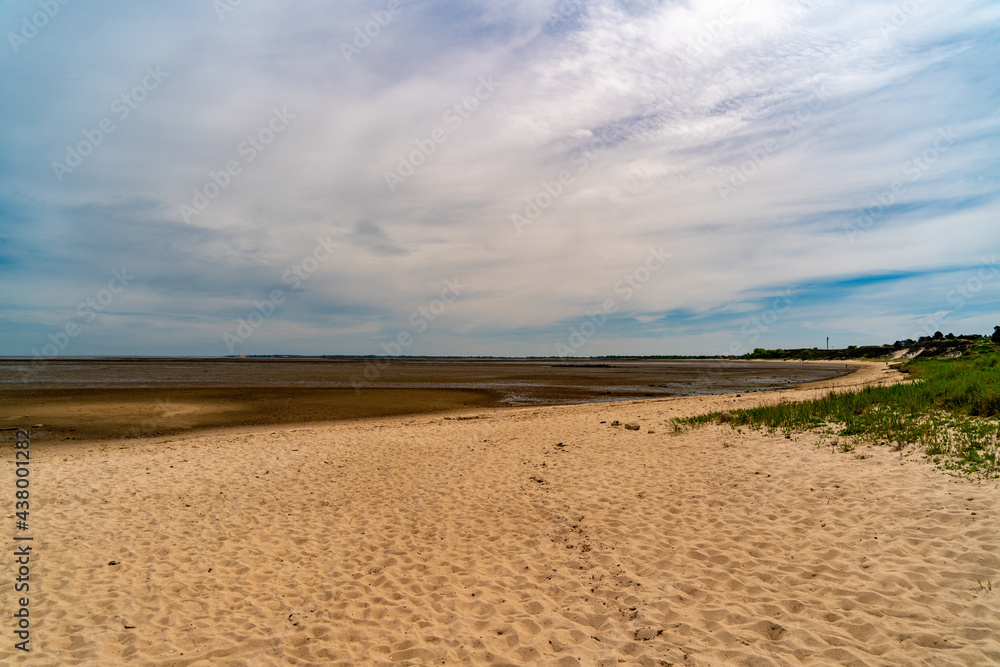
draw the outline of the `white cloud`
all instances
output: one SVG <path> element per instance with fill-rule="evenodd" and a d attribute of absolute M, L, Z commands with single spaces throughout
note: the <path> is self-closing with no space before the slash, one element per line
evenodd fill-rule
<path fill-rule="evenodd" d="M 997 93 L 989 84 L 998 58 L 989 33 L 1000 15 L 993 3 L 925 4 L 886 32 L 895 4 L 763 0 L 572 4 L 566 20 L 547 22 L 556 3 L 408 3 L 348 64 L 339 46 L 383 4 L 241 6 L 221 23 L 205 3 L 186 3 L 165 9 L 75 7 L 18 55 L 0 56 L 0 71 L 10 83 L 0 134 L 19 164 L 1 163 L 0 233 L 20 229 L 0 250 L 2 279 L 20 289 L 4 302 L 21 334 L 5 337 L 10 355 L 24 352 L 78 298 L 75 291 L 124 261 L 146 269 L 132 317 L 151 327 L 150 351 L 221 353 L 220 334 L 256 298 L 279 286 L 285 268 L 310 253 L 317 235 L 337 235 L 342 248 L 268 326 L 287 334 L 257 339 L 291 353 L 332 341 L 330 352 L 377 352 L 376 339 L 395 334 L 414 308 L 432 298 L 442 281 L 457 277 L 472 286 L 422 341 L 423 352 L 535 353 L 613 292 L 617 281 L 644 261 L 648 247 L 664 245 L 674 256 L 622 309 L 622 326 L 593 346 L 605 352 L 708 352 L 728 336 L 711 331 L 739 325 L 759 297 L 778 288 L 895 271 L 934 271 L 976 263 L 978 248 L 996 247 Z M 108 113 L 109 104 L 151 65 L 159 65 L 171 75 L 60 185 L 49 166 Z M 938 129 L 951 126 L 960 138 L 899 195 L 893 209 L 852 243 L 844 229 L 904 172 L 906 161 L 933 145 Z M 184 226 L 177 209 L 233 159 L 242 169 L 207 208 Z M 296 118 L 250 161 L 239 151 L 243 140 L 267 127 L 273 108 L 287 108 Z M 448 137 L 392 192 L 384 177 L 440 129 Z M 520 235 L 511 221 L 565 172 L 573 179 Z M 921 294 L 910 291 L 909 308 L 879 317 L 878 332 L 909 326 Z M 501 84 L 474 109 L 453 110 L 480 87 L 480 76 Z M 199 319 L 185 338 L 170 323 L 180 312 Z M 705 336 L 691 334 L 683 313 L 700 316 Z M 840 321 L 860 334 L 873 330 L 848 318 Z M 17 18 L 17 6 L 5 5 L 0 15 Z M 724 200 L 718 184 L 735 187 Z"/>

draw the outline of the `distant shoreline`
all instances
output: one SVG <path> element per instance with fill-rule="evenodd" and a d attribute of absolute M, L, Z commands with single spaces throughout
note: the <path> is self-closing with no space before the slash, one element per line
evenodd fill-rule
<path fill-rule="evenodd" d="M 264 359 L 256 360 L 171 358 L 167 359 L 114 358 L 109 360 L 69 359 L 54 361 L 38 372 L 23 362 L 0 360 L 0 405 L 0 425 L 35 426 L 38 443 L 167 435 L 218 428 L 326 422 L 446 412 L 451 410 L 612 402 L 697 395 L 748 393 L 798 386 L 850 374 L 850 365 L 720 360 L 618 360 L 614 363 L 553 363 L 549 360 L 453 360 L 395 358 L 383 363 L 364 358 L 343 358 L 317 363 L 300 359 Z"/>

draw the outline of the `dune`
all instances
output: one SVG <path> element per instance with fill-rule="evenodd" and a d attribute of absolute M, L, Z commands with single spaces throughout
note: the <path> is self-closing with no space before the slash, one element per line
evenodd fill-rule
<path fill-rule="evenodd" d="M 9 631 L 0 647 L 0 663 L 51 665 L 511 665 L 980 665 L 1000 663 L 1000 589 L 1000 498 L 995 480 L 981 483 L 950 476 L 928 464 L 919 453 L 861 445 L 847 453 L 814 433 L 786 436 L 714 426 L 675 435 L 667 424 L 671 417 L 815 396 L 831 389 L 900 381 L 902 375 L 879 364 L 859 364 L 857 373 L 834 380 L 776 392 L 531 408 L 481 409 L 310 425 L 224 429 L 182 436 L 51 445 L 38 440 L 32 450 L 32 533 L 37 576 L 31 594 L 32 652 L 17 651 Z M 6 484 L 13 490 L 13 453 L 4 448 Z M 14 589 L 0 587 L 2 609 L 13 609 Z M 12 557 L 3 565 L 11 581 Z"/>

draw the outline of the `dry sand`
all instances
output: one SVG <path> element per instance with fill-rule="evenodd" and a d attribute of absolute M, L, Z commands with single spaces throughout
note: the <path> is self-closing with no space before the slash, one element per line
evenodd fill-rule
<path fill-rule="evenodd" d="M 33 652 L 27 657 L 14 650 L 11 630 L 2 632 L 0 662 L 54 665 L 505 664 L 598 665 L 983 665 L 1000 663 L 1000 497 L 995 484 L 951 478 L 914 456 L 863 446 L 849 453 L 818 445 L 819 435 L 781 436 L 710 427 L 673 436 L 664 422 L 674 416 L 818 395 L 822 387 L 760 394 L 480 411 L 291 427 L 228 430 L 189 436 L 36 448 L 32 458 L 34 563 L 32 596 Z M 897 381 L 881 363 L 822 386 Z M 4 448 L 5 484 L 13 489 L 12 450 Z M 1 608 L 12 609 L 11 585 L 0 587 Z M 611 425 L 612 420 L 642 424 L 638 432 Z M 12 581 L 11 556 L 3 559 L 5 581 Z"/>

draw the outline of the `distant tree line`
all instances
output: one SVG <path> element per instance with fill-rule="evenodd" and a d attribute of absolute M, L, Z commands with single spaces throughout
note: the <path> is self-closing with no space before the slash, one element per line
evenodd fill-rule
<path fill-rule="evenodd" d="M 911 339 L 897 340 L 891 345 L 862 346 L 850 345 L 843 349 L 825 349 L 813 348 L 768 350 L 763 348 L 758 348 L 744 357 L 751 359 L 843 360 L 854 359 L 884 359 L 893 355 L 893 351 L 906 350 L 914 351 L 906 356 L 917 355 L 922 357 L 953 356 L 965 355 L 981 345 L 989 345 L 989 341 L 1000 346 L 1000 326 L 996 326 L 992 335 L 988 337 L 980 334 L 960 334 L 936 332 L 932 335 Z"/>
<path fill-rule="evenodd" d="M 910 348 L 918 345 L 942 341 L 953 341 L 957 340 L 976 341 L 984 339 L 985 336 L 978 334 L 964 334 L 956 335 L 952 333 L 944 334 L 940 331 L 936 331 L 932 336 L 924 336 L 920 337 L 916 340 L 911 339 L 897 340 L 892 346 L 897 349 Z M 1000 327 L 996 327 L 991 339 L 994 343 L 1000 343 Z"/>

